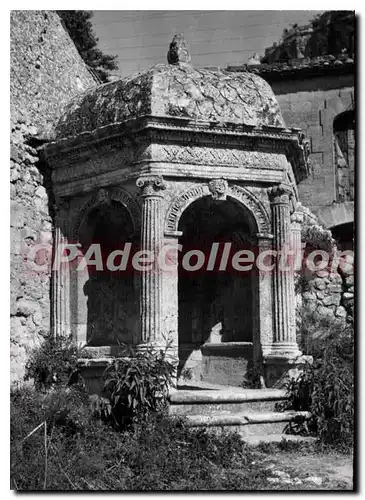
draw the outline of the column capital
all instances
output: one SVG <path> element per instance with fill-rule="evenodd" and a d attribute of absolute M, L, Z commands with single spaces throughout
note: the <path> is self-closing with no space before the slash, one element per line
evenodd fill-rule
<path fill-rule="evenodd" d="M 136 182 L 137 187 L 141 188 L 141 196 L 145 197 L 152 196 L 163 196 L 159 191 L 166 189 L 166 185 L 162 176 L 160 175 L 145 175 L 138 178 Z"/>
<path fill-rule="evenodd" d="M 292 214 L 291 215 L 291 222 L 299 225 L 303 223 L 304 218 L 303 214 L 300 212 L 297 211 Z"/>
<path fill-rule="evenodd" d="M 280 184 L 267 189 L 268 190 L 268 195 L 272 204 L 289 204 L 290 199 L 293 195 L 292 188 L 285 184 Z"/>

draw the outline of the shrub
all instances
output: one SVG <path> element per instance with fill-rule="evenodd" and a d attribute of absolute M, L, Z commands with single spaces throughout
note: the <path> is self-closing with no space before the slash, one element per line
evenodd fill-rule
<path fill-rule="evenodd" d="M 318 435 L 322 442 L 329 444 L 351 446 L 353 442 L 354 420 L 354 376 L 353 372 L 354 354 L 354 341 L 352 328 L 349 326 L 340 333 L 331 331 L 329 337 L 312 346 L 312 353 L 315 357 L 313 364 L 308 364 L 298 378 L 290 381 L 288 387 L 288 400 L 284 409 L 311 411 L 313 417 L 309 423 L 309 429 Z"/>
<path fill-rule="evenodd" d="M 111 410 L 119 423 L 125 423 L 131 420 L 143 419 L 152 412 L 164 411 L 167 401 L 168 390 L 173 385 L 176 368 L 175 364 L 168 359 L 168 345 L 165 350 L 156 351 L 152 347 L 140 352 L 134 353 L 129 357 L 115 359 L 111 365 L 106 368 L 104 375 L 105 380 L 104 389 L 111 404 Z"/>
<path fill-rule="evenodd" d="M 258 480 L 259 470 L 252 471 L 253 453 L 245 445 L 238 434 L 224 432 L 215 434 L 202 429 L 195 430 L 186 427 L 183 420 L 170 418 L 162 414 L 151 415 L 145 422 L 136 424 L 135 429 L 121 432 L 91 417 L 83 418 L 89 407 L 89 402 L 82 394 L 77 405 L 79 388 L 74 387 L 67 389 L 57 387 L 47 394 L 39 394 L 32 388 L 23 388 L 12 392 L 11 463 L 12 487 L 21 490 L 153 490 L 199 490 L 222 489 L 244 489 L 262 484 L 262 479 Z M 46 437 L 43 428 L 37 427 L 47 420 Z M 64 416 L 59 409 L 69 408 Z M 67 402 L 56 405 L 57 398 Z M 73 395 L 68 398 L 64 390 Z M 39 428 L 28 437 L 32 430 Z M 239 476 L 234 472 L 240 470 Z"/>
<path fill-rule="evenodd" d="M 77 380 L 78 376 L 77 361 L 77 348 L 73 343 L 71 337 L 54 337 L 50 336 L 38 347 L 33 349 L 29 356 L 25 369 L 25 380 L 33 379 L 36 390 L 44 391 L 58 385 L 69 385 Z"/>

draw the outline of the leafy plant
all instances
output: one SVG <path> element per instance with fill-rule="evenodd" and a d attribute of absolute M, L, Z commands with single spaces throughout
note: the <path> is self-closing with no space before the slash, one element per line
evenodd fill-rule
<path fill-rule="evenodd" d="M 354 350 L 353 330 L 350 326 L 343 330 L 341 335 L 331 335 L 312 350 L 317 354 L 313 364 L 308 364 L 297 379 L 292 379 L 288 385 L 288 400 L 282 409 L 289 409 L 307 411 L 312 412 L 312 418 L 308 424 L 308 429 L 319 436 L 323 443 L 351 446 L 353 442 L 354 422 L 354 376 L 353 372 Z"/>
<path fill-rule="evenodd" d="M 153 347 L 134 353 L 129 357 L 115 359 L 105 371 L 104 376 L 105 380 L 104 389 L 107 397 L 110 401 L 114 416 L 121 416 L 124 421 L 141 418 L 152 412 L 162 411 L 166 404 L 169 387 L 173 386 L 176 366 L 168 357 L 169 345 L 163 350 L 156 351 Z"/>
<path fill-rule="evenodd" d="M 110 71 L 118 69 L 116 60 L 117 56 L 105 55 L 98 47 L 99 40 L 94 31 L 93 25 L 91 20 L 93 15 L 93 11 L 73 10 L 68 10 L 64 11 L 60 10 L 57 13 L 60 17 L 66 30 L 69 34 L 77 49 L 80 55 L 86 64 L 95 71 L 103 83 L 109 81 Z"/>
<path fill-rule="evenodd" d="M 55 337 L 49 336 L 40 346 L 32 350 L 29 356 L 25 369 L 25 380 L 33 379 L 37 390 L 44 391 L 56 386 L 65 385 L 69 385 L 78 379 L 77 356 L 77 348 L 74 344 L 71 337 Z"/>

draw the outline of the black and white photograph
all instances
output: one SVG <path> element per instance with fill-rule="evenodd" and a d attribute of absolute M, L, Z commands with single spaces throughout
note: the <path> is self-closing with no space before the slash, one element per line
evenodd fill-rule
<path fill-rule="evenodd" d="M 101 10 L 8 10 L 10 59 L 10 201 L 10 250 L 10 458 L 10 491 L 31 492 L 353 492 L 358 490 L 356 425 L 358 421 L 356 370 L 355 239 L 356 73 L 358 11 L 352 10 L 152 10 Z"/>

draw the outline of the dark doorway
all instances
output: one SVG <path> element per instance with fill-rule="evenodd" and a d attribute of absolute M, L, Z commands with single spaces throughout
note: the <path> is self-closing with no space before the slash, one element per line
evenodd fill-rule
<path fill-rule="evenodd" d="M 123 205 L 115 201 L 111 201 L 94 209 L 89 214 L 80 232 L 80 240 L 84 256 L 92 244 L 100 245 L 102 260 L 102 269 L 97 269 L 95 265 L 89 265 L 87 269 L 88 277 L 84 280 L 83 291 L 87 299 L 87 344 L 91 346 L 114 345 L 124 343 L 129 344 L 133 343 L 134 331 L 138 325 L 138 296 L 135 289 L 133 269 L 130 265 L 124 270 L 111 270 L 108 264 L 108 258 L 113 251 L 125 249 L 125 244 L 133 242 L 133 225 L 130 215 Z M 116 267 L 121 261 L 121 257 L 117 256 L 114 261 Z"/>
<path fill-rule="evenodd" d="M 234 200 L 217 201 L 208 196 L 195 201 L 187 208 L 180 219 L 179 228 L 183 234 L 180 240 L 182 247 L 179 258 L 179 279 L 178 283 L 179 307 L 179 355 L 181 368 L 186 359 L 203 344 L 233 342 L 252 342 L 253 334 L 253 272 L 236 272 L 231 265 L 231 256 L 239 250 L 249 249 L 254 251 L 252 230 L 253 226 L 251 216 Z M 202 268 L 194 272 L 186 270 L 183 265 L 185 255 L 192 250 L 201 250 L 206 258 Z M 230 256 L 225 270 L 219 270 L 225 242 L 231 244 Z M 219 244 L 215 265 L 212 270 L 207 270 L 207 264 L 213 243 Z M 194 265 L 194 258 L 189 261 Z"/>

